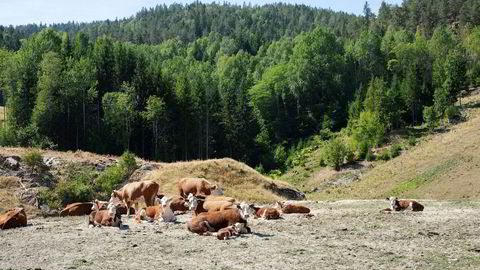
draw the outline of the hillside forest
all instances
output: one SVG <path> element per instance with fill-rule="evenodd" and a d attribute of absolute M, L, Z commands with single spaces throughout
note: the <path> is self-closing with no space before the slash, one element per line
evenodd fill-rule
<path fill-rule="evenodd" d="M 148 160 L 171 161 L 231 157 L 268 172 L 275 169 L 284 170 L 293 165 L 292 157 L 314 137 L 328 143 L 333 158 L 341 151 L 340 159 L 364 159 L 373 147 L 381 146 L 390 132 L 409 126 L 422 124 L 431 128 L 454 117 L 457 112 L 453 104 L 459 100 L 461 91 L 480 85 L 480 2 L 475 0 L 405 0 L 400 6 L 383 3 L 377 13 L 373 12 L 366 1 L 363 16 L 300 5 L 274 4 L 262 6 L 194 3 L 187 5 L 174 4 L 142 10 L 130 18 L 82 23 L 73 22 L 49 25 L 0 26 L 0 76 L 1 104 L 5 105 L 5 119 L 0 128 L 0 146 L 30 146 L 63 150 L 81 149 L 98 153 L 120 154 L 127 150 Z"/>

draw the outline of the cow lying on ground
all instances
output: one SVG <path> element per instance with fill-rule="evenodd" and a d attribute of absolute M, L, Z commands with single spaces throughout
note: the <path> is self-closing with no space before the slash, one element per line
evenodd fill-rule
<path fill-rule="evenodd" d="M 80 202 L 76 203 L 69 204 L 60 212 L 60 216 L 64 217 L 65 216 L 74 216 L 89 215 L 92 211 L 93 203 L 91 202 Z"/>
<path fill-rule="evenodd" d="M 199 195 L 196 196 L 191 193 L 188 196 L 188 203 L 189 209 L 194 211 L 194 215 L 197 215 L 203 212 L 209 212 L 220 211 L 228 209 L 232 209 L 237 207 L 237 204 L 230 201 L 226 201 L 208 200 L 208 197 L 203 196 Z"/>
<path fill-rule="evenodd" d="M 386 200 L 390 202 L 390 208 L 387 208 L 382 211 L 402 211 L 406 210 L 417 211 L 423 211 L 424 207 L 424 206 L 414 200 L 399 200 L 398 198 L 394 197 L 386 198 Z"/>
<path fill-rule="evenodd" d="M 0 215 L 0 229 L 4 230 L 5 229 L 9 229 L 24 226 L 28 225 L 27 224 L 27 217 L 24 208 L 18 207 L 16 208 L 12 208 Z"/>
<path fill-rule="evenodd" d="M 171 208 L 174 213 L 177 212 L 183 213 L 189 210 L 189 208 L 188 204 L 184 198 L 180 196 L 176 196 L 174 197 L 173 197 L 171 202 L 170 205 Z"/>
<path fill-rule="evenodd" d="M 204 234 L 208 231 L 217 231 L 221 229 L 235 224 L 236 223 L 241 223 L 245 224 L 245 231 L 249 233 L 251 232 L 250 228 L 247 225 L 247 220 L 250 214 L 253 214 L 253 210 L 247 203 L 242 203 L 234 209 L 229 209 L 221 211 L 202 213 L 192 218 L 191 220 L 187 221 L 187 227 L 189 231 L 200 234 Z"/>
<path fill-rule="evenodd" d="M 209 181 L 204 178 L 184 178 L 179 181 L 177 185 L 178 191 L 180 196 L 186 198 L 188 193 L 191 193 L 195 195 L 203 194 L 204 195 L 210 195 L 212 191 L 216 189 L 216 185 L 212 185 Z"/>
<path fill-rule="evenodd" d="M 120 227 L 121 225 L 121 215 L 119 215 L 116 211 L 116 206 L 112 203 L 107 206 L 107 210 L 99 210 L 98 205 L 99 204 L 94 203 L 93 207 L 93 210 L 90 215 L 88 224 L 90 225 L 97 226 L 109 226 Z"/>
<path fill-rule="evenodd" d="M 222 240 L 226 240 L 232 237 L 237 236 L 241 233 L 244 229 L 245 224 L 241 223 L 236 223 L 236 224 L 223 228 L 219 230 L 218 231 L 216 235 L 217 235 L 217 239 Z"/>
<path fill-rule="evenodd" d="M 285 204 L 281 202 L 276 202 L 276 208 L 280 211 L 285 214 L 296 213 L 309 213 L 310 211 L 310 209 L 304 206 L 299 205 Z"/>
<path fill-rule="evenodd" d="M 277 209 L 273 208 L 262 208 L 256 207 L 252 204 L 251 206 L 255 212 L 256 217 L 260 218 L 269 219 L 279 219 L 280 217 L 280 213 Z"/>
<path fill-rule="evenodd" d="M 122 202 L 118 202 L 115 204 L 116 208 L 116 213 L 121 215 L 125 215 L 128 212 L 126 207 Z M 99 210 L 106 210 L 108 205 L 111 203 L 108 201 L 103 201 L 95 200 L 94 203 L 96 203 Z M 135 214 L 136 210 L 132 207 L 130 207 L 130 214 Z"/>
<path fill-rule="evenodd" d="M 119 201 L 123 202 L 127 209 L 127 218 L 130 214 L 130 208 L 132 204 L 138 201 L 143 198 L 147 206 L 153 206 L 159 188 L 159 184 L 153 181 L 144 181 L 142 182 L 137 182 L 129 183 L 119 190 L 115 190 L 112 192 L 110 202 L 117 204 L 118 200 Z"/>
<path fill-rule="evenodd" d="M 140 220 L 146 220 L 151 221 L 158 220 L 162 218 L 164 222 L 173 222 L 177 221 L 172 208 L 172 204 L 173 200 L 165 196 L 160 200 L 160 204 L 153 206 L 149 206 L 140 210 L 135 217 L 135 221 L 140 224 Z"/>

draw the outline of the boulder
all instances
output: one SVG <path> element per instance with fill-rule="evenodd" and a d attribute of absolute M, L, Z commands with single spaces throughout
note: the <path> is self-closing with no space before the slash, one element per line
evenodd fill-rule
<path fill-rule="evenodd" d="M 20 167 L 20 159 L 19 157 L 11 156 L 5 159 L 3 163 L 3 166 L 12 170 L 18 170 Z"/>

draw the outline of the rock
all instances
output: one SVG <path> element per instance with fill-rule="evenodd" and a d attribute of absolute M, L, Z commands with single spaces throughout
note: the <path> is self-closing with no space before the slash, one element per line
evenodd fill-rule
<path fill-rule="evenodd" d="M 320 188 L 316 187 L 314 188 L 313 188 L 311 192 L 321 192 L 322 190 Z"/>
<path fill-rule="evenodd" d="M 32 205 L 38 208 L 39 207 L 39 203 L 37 198 L 37 194 L 34 190 L 30 189 L 26 190 L 24 190 L 19 193 L 20 200 L 25 203 L 31 205 Z"/>
<path fill-rule="evenodd" d="M 149 163 L 145 163 L 143 164 L 142 164 L 140 168 L 137 170 L 144 171 L 149 171 L 153 170 L 153 165 Z"/>
<path fill-rule="evenodd" d="M 45 165 L 49 167 L 55 167 L 60 165 L 64 162 L 60 159 L 55 157 L 51 157 L 49 158 L 45 157 L 44 160 L 43 159 Z"/>
<path fill-rule="evenodd" d="M 20 159 L 19 157 L 11 156 L 12 157 L 7 157 L 3 163 L 3 167 L 4 166 L 10 169 L 14 170 L 18 170 L 20 166 L 20 162 L 19 164 Z"/>
<path fill-rule="evenodd" d="M 298 191 L 291 188 L 282 188 L 278 187 L 275 183 L 271 182 L 272 183 L 265 184 L 264 187 L 265 188 L 280 196 L 288 199 L 289 200 L 302 200 L 306 199 L 306 197 L 304 193 Z"/>

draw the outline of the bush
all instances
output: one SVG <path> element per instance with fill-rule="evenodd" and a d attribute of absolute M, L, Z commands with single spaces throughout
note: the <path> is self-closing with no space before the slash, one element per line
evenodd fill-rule
<path fill-rule="evenodd" d="M 287 153 L 284 146 L 282 145 L 277 145 L 275 149 L 274 158 L 275 162 L 278 167 L 282 168 L 285 166 L 287 159 Z"/>
<path fill-rule="evenodd" d="M 60 200 L 54 190 L 43 190 L 38 193 L 37 197 L 41 205 L 46 204 L 47 204 L 47 206 L 53 209 L 58 209 L 62 207 L 62 204 Z"/>
<path fill-rule="evenodd" d="M 415 146 L 417 142 L 416 138 L 414 136 L 410 136 L 407 140 L 408 145 L 411 146 Z"/>
<path fill-rule="evenodd" d="M 269 177 L 273 178 L 274 179 L 279 178 L 282 174 L 282 172 L 280 170 L 276 169 L 275 170 L 271 170 L 269 173 Z"/>
<path fill-rule="evenodd" d="M 255 167 L 255 169 L 258 173 L 263 174 L 265 173 L 265 170 L 262 164 L 261 163 Z"/>
<path fill-rule="evenodd" d="M 96 181 L 96 191 L 106 194 L 110 194 L 117 186 L 126 180 L 126 178 L 127 172 L 125 168 L 119 165 L 115 165 L 117 166 L 112 166 L 107 168 L 98 178 Z"/>
<path fill-rule="evenodd" d="M 357 147 L 358 155 L 358 157 L 360 160 L 364 160 L 366 157 L 368 150 L 369 152 L 370 147 L 368 143 L 364 142 L 360 142 Z"/>
<path fill-rule="evenodd" d="M 134 154 L 128 151 L 125 151 L 120 158 L 120 160 L 119 165 L 124 168 L 127 172 L 129 174 L 133 173 L 133 171 L 137 169 L 137 165 Z"/>
<path fill-rule="evenodd" d="M 328 165 L 332 167 L 336 170 L 338 171 L 343 163 L 346 155 L 346 150 L 345 146 L 341 140 L 337 138 L 330 141 L 328 145 L 326 146 L 325 151 L 325 160 L 327 164 Z"/>
<path fill-rule="evenodd" d="M 346 149 L 345 158 L 348 164 L 349 163 L 350 163 L 354 161 L 355 160 L 355 156 L 354 151 L 353 151 L 350 149 Z"/>
<path fill-rule="evenodd" d="M 423 117 L 426 124 L 428 128 L 432 130 L 436 125 L 437 123 L 437 116 L 435 110 L 433 106 L 425 106 L 423 110 Z"/>
<path fill-rule="evenodd" d="M 368 149 L 368 150 L 366 154 L 365 159 L 368 161 L 374 161 L 376 157 L 375 156 L 371 149 Z"/>
<path fill-rule="evenodd" d="M 395 157 L 399 156 L 402 149 L 401 145 L 399 144 L 395 144 L 391 146 L 389 153 L 391 159 L 395 158 Z"/>
<path fill-rule="evenodd" d="M 445 111 L 445 116 L 447 119 L 449 123 L 453 120 L 458 119 L 460 115 L 460 112 L 458 108 L 454 106 L 449 106 Z"/>
<path fill-rule="evenodd" d="M 390 159 L 390 152 L 389 150 L 385 150 L 383 151 L 378 155 L 378 159 L 381 160 L 382 160 L 386 161 Z"/>
<path fill-rule="evenodd" d="M 35 171 L 39 172 L 40 171 L 43 169 L 44 165 L 43 161 L 43 157 L 41 153 L 37 151 L 32 151 L 23 155 L 23 159 L 26 165 L 30 168 L 32 173 Z"/>

